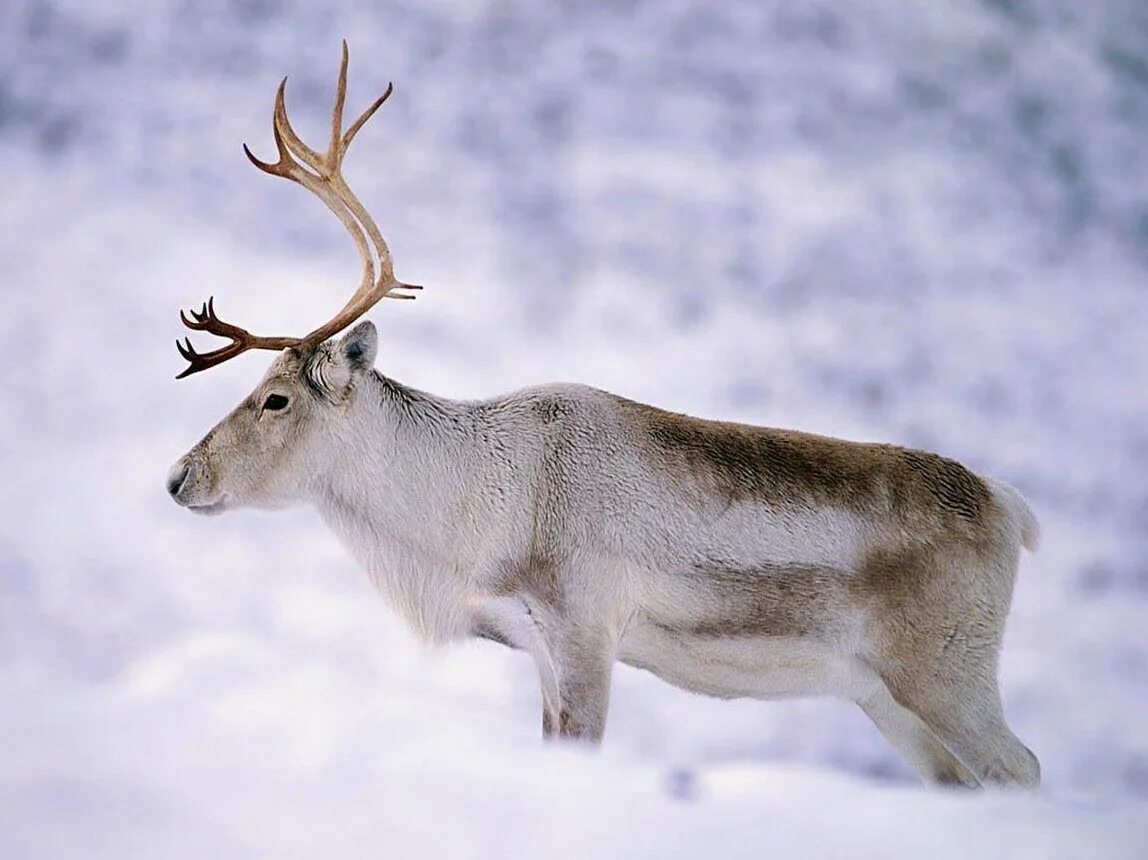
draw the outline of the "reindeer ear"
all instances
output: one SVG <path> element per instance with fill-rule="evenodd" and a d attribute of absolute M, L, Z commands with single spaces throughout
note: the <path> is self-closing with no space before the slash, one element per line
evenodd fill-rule
<path fill-rule="evenodd" d="M 373 368 L 377 352 L 377 331 L 373 323 L 369 321 L 362 321 L 341 338 L 338 345 L 338 353 L 351 370 L 363 370 Z"/>

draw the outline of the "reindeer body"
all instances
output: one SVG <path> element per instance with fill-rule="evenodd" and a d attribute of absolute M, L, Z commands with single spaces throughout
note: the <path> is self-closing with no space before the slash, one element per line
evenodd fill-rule
<path fill-rule="evenodd" d="M 1040 765 L 1004 724 L 995 668 L 1021 546 L 1035 548 L 1037 522 L 1017 491 L 931 453 L 682 416 L 576 384 L 539 387 L 487 401 L 455 402 L 408 389 L 373 370 L 378 336 L 368 321 L 329 341 L 384 297 L 411 298 L 416 288 L 395 280 L 388 247 L 370 215 L 347 186 L 340 169 L 350 141 L 390 93 L 390 89 L 343 132 L 347 56 L 345 43 L 329 144 L 323 154 L 311 149 L 292 131 L 280 86 L 273 123 L 279 160 L 255 165 L 310 189 L 341 219 L 364 262 L 361 284 L 337 316 L 302 338 L 257 336 L 216 316 L 212 301 L 182 320 L 190 328 L 226 337 L 231 344 L 203 354 L 180 343 L 190 375 L 255 348 L 282 352 L 257 389 L 174 466 L 167 487 L 176 502 L 199 513 L 303 503 L 314 505 L 398 612 L 429 642 L 476 634 L 529 651 L 540 669 L 544 734 L 598 740 L 604 731 L 612 666 L 619 658 L 689 690 L 722 697 L 830 694 L 856 701 L 927 782 L 1037 786 Z"/>
<path fill-rule="evenodd" d="M 303 379 L 303 388 L 336 411 L 309 453 L 286 467 L 307 474 L 299 499 L 313 504 L 394 608 L 424 640 L 437 643 L 475 634 L 528 651 L 540 668 L 545 733 L 599 739 L 604 728 L 610 672 L 614 660 L 647 669 L 677 686 L 713 696 L 762 698 L 827 694 L 858 701 L 928 781 L 973 783 L 979 780 L 1036 785 L 1036 761 L 1004 725 L 994 677 L 1020 546 L 1035 546 L 1037 524 L 1017 491 L 936 455 L 897 447 L 685 417 L 577 384 L 535 387 L 489 401 L 455 402 L 409 389 L 369 369 L 349 376 L 346 388 L 326 390 L 339 352 L 328 343 L 309 358 L 285 352 L 262 386 Z M 206 477 L 213 469 L 218 429 L 186 457 Z M 365 323 L 347 337 L 368 338 L 373 357 L 374 328 Z"/>

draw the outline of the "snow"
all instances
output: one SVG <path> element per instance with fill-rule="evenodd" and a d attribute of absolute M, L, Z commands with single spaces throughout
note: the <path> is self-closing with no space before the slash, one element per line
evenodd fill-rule
<path fill-rule="evenodd" d="M 276 0 L 95 3 L 10 0 L 0 5 L 0 281 L 6 298 L 0 333 L 14 358 L 0 382 L 0 761 L 0 857 L 335 856 L 894 856 L 1131 857 L 1148 854 L 1148 471 L 1147 151 L 1148 17 L 1136 0 L 894 3 L 665 3 L 542 5 L 396 2 L 378 10 Z M 1009 722 L 1042 759 L 1046 786 L 1040 798 L 926 793 L 854 706 L 835 702 L 720 702 L 689 695 L 624 666 L 616 672 L 606 745 L 600 752 L 542 746 L 537 683 L 526 657 L 480 642 L 429 653 L 414 643 L 313 515 L 303 511 L 197 520 L 170 503 L 162 486 L 168 465 L 255 384 L 267 360 L 250 356 L 177 384 L 176 311 L 216 294 L 219 312 L 265 332 L 301 332 L 340 304 L 358 274 L 345 234 L 313 199 L 255 172 L 238 151 L 242 140 L 267 156 L 273 86 L 289 72 L 288 100 L 305 136 L 321 135 L 341 36 L 352 49 L 350 101 L 359 105 L 393 78 L 397 94 L 357 141 L 347 171 L 391 241 L 399 277 L 428 285 L 419 302 L 377 308 L 383 372 L 440 394 L 469 398 L 562 378 L 697 414 L 929 447 L 1019 486 L 1042 517 L 1043 548 L 1023 562 L 1001 664 Z"/>

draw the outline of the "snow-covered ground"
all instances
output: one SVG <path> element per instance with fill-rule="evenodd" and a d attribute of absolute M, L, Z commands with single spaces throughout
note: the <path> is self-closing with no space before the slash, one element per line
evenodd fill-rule
<path fill-rule="evenodd" d="M 1148 10 L 1139 0 L 977 0 L 574 4 L 402 2 L 351 12 L 331 2 L 2 0 L 0 4 L 0 331 L 10 355 L 0 388 L 0 857 L 515 856 L 1146 856 L 1148 847 L 1148 194 Z M 586 382 L 676 410 L 933 448 L 1020 486 L 1041 514 L 1045 543 L 1023 565 L 1001 667 L 1010 722 L 1043 761 L 1046 789 L 1040 799 L 926 794 L 854 706 L 831 702 L 717 702 L 686 694 L 626 667 L 616 672 L 607 744 L 599 754 L 540 746 L 537 683 L 526 657 L 478 642 L 430 654 L 414 644 L 315 518 L 304 511 L 200 520 L 171 505 L 162 488 L 167 466 L 254 385 L 268 359 L 252 355 L 177 384 L 176 311 L 215 293 L 221 313 L 263 331 L 303 331 L 342 302 L 358 271 L 345 235 L 313 198 L 248 166 L 238 143 L 269 155 L 271 95 L 282 73 L 302 131 L 321 136 L 341 37 L 352 44 L 351 103 L 362 104 L 392 78 L 398 92 L 356 143 L 347 171 L 390 238 L 400 277 L 428 285 L 419 302 L 378 308 L 381 370 L 417 387 L 464 398 L 554 379 Z"/>

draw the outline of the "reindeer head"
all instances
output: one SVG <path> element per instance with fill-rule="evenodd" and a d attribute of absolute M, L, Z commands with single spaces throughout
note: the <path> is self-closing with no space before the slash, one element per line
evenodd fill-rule
<path fill-rule="evenodd" d="M 339 419 L 353 402 L 356 378 L 372 369 L 378 338 L 372 323 L 362 322 L 337 342 L 328 339 L 347 328 L 383 298 L 412 299 L 420 287 L 396 281 L 388 247 L 373 219 L 345 182 L 340 168 L 353 137 L 392 92 L 391 85 L 344 133 L 342 129 L 348 54 L 344 41 L 329 144 L 324 154 L 313 150 L 298 137 L 286 116 L 285 80 L 279 85 L 274 108 L 273 131 L 279 157 L 276 163 L 261 162 L 244 146 L 248 158 L 262 171 L 294 181 L 316 194 L 341 221 L 355 241 L 363 264 L 362 280 L 347 303 L 333 318 L 303 337 L 262 337 L 221 320 L 215 313 L 213 299 L 181 319 L 188 328 L 225 337 L 232 343 L 207 353 L 197 353 L 188 339 L 176 346 L 189 365 L 177 378 L 182 378 L 221 363 L 251 349 L 283 351 L 256 389 L 171 468 L 166 486 L 177 503 L 200 513 L 216 513 L 234 507 L 280 507 L 302 498 L 324 464 L 324 457 L 339 432 Z"/>

